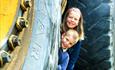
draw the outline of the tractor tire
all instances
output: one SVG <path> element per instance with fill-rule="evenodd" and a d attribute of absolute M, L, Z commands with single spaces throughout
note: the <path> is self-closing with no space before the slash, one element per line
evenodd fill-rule
<path fill-rule="evenodd" d="M 115 1 L 113 0 L 109 1 L 111 0 L 76 0 L 77 2 L 77 4 L 72 3 L 72 0 L 68 0 L 68 8 L 74 6 L 79 8 L 82 12 L 84 19 L 84 23 L 85 37 L 85 41 L 84 39 L 83 44 L 80 52 L 80 56 L 78 62 L 76 64 L 74 69 L 77 70 L 115 70 L 115 61 L 114 63 L 115 55 L 115 26 L 114 22 L 115 24 L 115 16 L 114 12 L 115 10 L 114 5 L 115 7 Z"/>

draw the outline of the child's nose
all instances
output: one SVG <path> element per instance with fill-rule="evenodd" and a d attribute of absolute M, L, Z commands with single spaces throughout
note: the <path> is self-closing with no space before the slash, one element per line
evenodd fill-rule
<path fill-rule="evenodd" d="M 71 21 L 74 21 L 74 18 L 72 18 Z"/>
<path fill-rule="evenodd" d="M 67 40 L 66 45 L 69 45 L 69 42 Z"/>

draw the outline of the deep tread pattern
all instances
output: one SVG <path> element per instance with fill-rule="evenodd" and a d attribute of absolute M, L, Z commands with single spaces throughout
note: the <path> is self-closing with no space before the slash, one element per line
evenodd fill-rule
<path fill-rule="evenodd" d="M 72 4 L 72 0 L 68 0 L 69 3 L 68 8 L 74 6 L 80 8 L 83 14 L 84 19 L 84 23 L 85 35 L 86 37 L 84 41 L 83 42 L 83 47 L 81 48 L 79 61 L 77 62 L 75 66 L 75 70 L 109 70 L 111 68 L 113 70 L 114 70 L 112 63 L 114 63 L 114 62 L 109 60 L 112 58 L 115 58 L 111 55 L 113 55 L 113 49 L 109 49 L 114 47 L 113 46 L 111 43 L 115 43 L 111 38 L 112 38 L 112 36 L 108 34 L 111 34 L 111 26 L 113 23 L 109 21 L 113 21 L 111 19 L 112 16 L 111 15 L 110 16 L 111 12 L 110 10 L 114 8 L 111 8 L 111 4 L 113 3 L 113 0 L 112 1 L 106 0 L 76 0 L 77 2 L 77 4 L 71 5 Z"/>

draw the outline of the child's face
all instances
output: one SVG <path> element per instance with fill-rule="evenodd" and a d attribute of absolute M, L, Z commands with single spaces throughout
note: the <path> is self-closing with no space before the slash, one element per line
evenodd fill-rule
<path fill-rule="evenodd" d="M 66 22 L 66 23 L 68 27 L 73 29 L 74 28 L 77 26 L 78 26 L 79 21 L 80 17 L 80 13 L 81 14 L 79 10 L 77 11 L 70 11 L 67 17 Z"/>
<path fill-rule="evenodd" d="M 70 35 L 68 35 L 62 34 L 61 44 L 63 45 L 61 45 L 63 49 L 71 48 L 73 45 L 75 41 L 75 39 Z"/>

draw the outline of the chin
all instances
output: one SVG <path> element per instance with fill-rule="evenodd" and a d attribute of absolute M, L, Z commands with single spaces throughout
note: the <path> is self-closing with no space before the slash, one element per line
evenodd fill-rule
<path fill-rule="evenodd" d="M 76 27 L 73 26 L 67 26 L 72 29 Z"/>
<path fill-rule="evenodd" d="M 65 49 L 67 48 L 62 46 L 63 49 Z"/>

